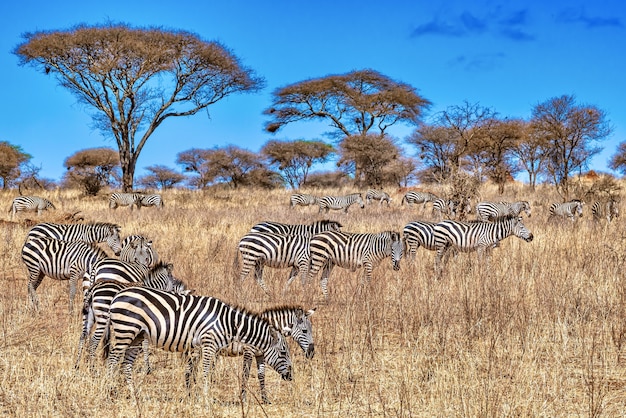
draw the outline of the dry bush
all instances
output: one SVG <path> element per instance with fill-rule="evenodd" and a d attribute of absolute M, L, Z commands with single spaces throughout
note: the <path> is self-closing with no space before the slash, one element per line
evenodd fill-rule
<path fill-rule="evenodd" d="M 0 413 L 11 416 L 385 416 L 623 416 L 626 409 L 626 282 L 623 273 L 626 269 L 626 222 L 622 217 L 609 225 L 595 225 L 588 212 L 574 224 L 547 224 L 547 208 L 556 195 L 548 188 L 539 187 L 533 196 L 523 185 L 508 185 L 504 197 L 487 187 L 480 191 L 485 200 L 529 200 L 533 206 L 533 217 L 524 220 L 536 237 L 531 243 L 508 237 L 493 253 L 488 272 L 474 254 L 460 254 L 451 260 L 441 281 L 434 278 L 434 253 L 419 248 L 415 261 L 403 260 L 401 271 L 393 272 L 389 259 L 376 268 L 370 284 L 361 285 L 362 273 L 335 268 L 329 282 L 329 301 L 324 302 L 317 280 L 303 287 L 297 279 L 283 296 L 282 291 L 289 270 L 265 268 L 265 280 L 275 297 L 267 297 L 251 276 L 242 283 L 232 265 L 238 240 L 254 223 L 264 220 L 298 223 L 327 218 L 340 221 L 348 232 L 372 232 L 392 229 L 400 231 L 408 222 L 419 218 L 417 209 L 399 205 L 401 193 L 389 209 L 375 205 L 322 215 L 306 208 L 289 209 L 290 191 L 167 191 L 163 196 L 166 203 L 164 210 L 109 211 L 105 197 L 83 198 L 77 194 L 57 192 L 60 213 L 80 210 L 87 220 L 120 223 L 124 236 L 138 232 L 151 238 L 162 259 L 174 263 L 174 273 L 202 295 L 209 295 L 253 309 L 293 303 L 319 307 L 313 317 L 316 357 L 307 361 L 297 346 L 291 343 L 295 372 L 294 382 L 282 382 L 274 371 L 267 371 L 267 386 L 273 405 L 259 405 L 258 382 L 251 378 L 248 404 L 241 405 L 238 398 L 242 359 L 219 359 L 209 397 L 202 396 L 201 378 L 188 398 L 183 383 L 184 366 L 180 355 L 153 349 L 155 372 L 144 376 L 139 366 L 135 372 L 138 400 L 130 399 L 122 379 L 115 377 L 116 393 L 110 393 L 103 364 L 92 375 L 84 366 L 76 372 L 73 367 L 80 330 L 80 315 L 67 316 L 67 283 L 45 278 L 38 290 L 42 312 L 33 314 L 28 308 L 26 272 L 19 254 L 28 227 L 0 224 L 0 270 L 4 287 L 0 301 Z M 13 196 L 0 193 L 0 207 L 8 207 Z M 341 195 L 355 190 L 343 189 L 318 194 Z"/>

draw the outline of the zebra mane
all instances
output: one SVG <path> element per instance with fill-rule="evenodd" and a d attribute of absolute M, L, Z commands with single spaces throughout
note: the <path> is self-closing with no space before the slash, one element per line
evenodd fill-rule
<path fill-rule="evenodd" d="M 331 220 L 327 219 L 323 219 L 325 220 L 321 220 L 312 222 L 312 225 L 318 224 L 321 225 L 338 224 L 336 225 L 341 228 L 344 226 L 342 224 L 336 221 Z"/>
<path fill-rule="evenodd" d="M 277 329 L 272 325 L 270 321 L 263 317 L 261 313 L 256 312 L 249 309 L 240 305 L 227 303 L 228 302 L 222 302 L 228 305 L 234 310 L 244 315 L 251 316 L 256 319 L 260 320 L 262 322 L 267 324 L 271 328 L 279 332 L 281 331 Z"/>
<path fill-rule="evenodd" d="M 280 305 L 278 306 L 277 306 L 266 309 L 259 313 L 260 315 L 265 314 L 282 311 L 288 310 L 289 311 L 295 311 L 298 313 L 302 312 L 302 314 L 306 312 L 304 308 L 302 306 L 298 305 Z"/>
<path fill-rule="evenodd" d="M 112 227 L 117 229 L 121 229 L 121 225 L 105 222 L 101 222 L 93 221 L 85 224 L 86 225 L 97 227 Z"/>
<path fill-rule="evenodd" d="M 158 261 L 150 270 L 152 272 L 157 271 L 155 270 L 165 268 L 167 269 L 170 264 L 171 266 L 171 264 L 162 260 Z"/>

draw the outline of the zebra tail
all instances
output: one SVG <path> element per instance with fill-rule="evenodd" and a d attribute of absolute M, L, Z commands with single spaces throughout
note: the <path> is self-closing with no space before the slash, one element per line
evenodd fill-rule
<path fill-rule="evenodd" d="M 407 195 L 403 196 L 401 203 L 401 205 L 404 205 L 404 203 L 406 199 L 406 196 Z"/>
<path fill-rule="evenodd" d="M 233 269 L 235 273 L 235 276 L 240 269 L 239 251 L 238 249 L 235 253 L 234 259 L 233 262 Z"/>
<path fill-rule="evenodd" d="M 102 336 L 102 342 L 103 348 L 102 357 L 105 362 L 108 358 L 110 353 L 110 315 L 108 319 L 107 318 L 107 323 L 105 327 L 104 332 Z"/>

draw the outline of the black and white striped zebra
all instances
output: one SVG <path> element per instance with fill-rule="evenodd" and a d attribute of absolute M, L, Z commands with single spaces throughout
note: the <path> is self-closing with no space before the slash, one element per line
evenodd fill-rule
<path fill-rule="evenodd" d="M 116 193 L 111 194 L 109 198 L 109 209 L 115 209 L 122 206 L 129 206 L 131 211 L 133 210 L 133 207 L 141 208 L 141 201 L 144 196 L 140 193 Z"/>
<path fill-rule="evenodd" d="M 119 255 L 122 248 L 120 236 L 121 226 L 110 223 L 67 224 L 45 223 L 40 223 L 31 228 L 25 240 L 35 237 L 48 237 L 60 240 L 73 242 L 74 241 L 82 241 L 88 243 L 97 243 L 106 242 L 116 255 Z"/>
<path fill-rule="evenodd" d="M 456 217 L 456 206 L 454 201 L 446 199 L 438 198 L 433 201 L 432 213 L 432 217 L 435 219 L 440 220 L 444 218 L 455 219 Z"/>
<path fill-rule="evenodd" d="M 165 291 L 141 287 L 131 287 L 120 291 L 113 299 L 110 308 L 109 325 L 115 344 L 110 353 L 107 364 L 110 376 L 123 355 L 122 369 L 131 393 L 135 394 L 132 378 L 132 366 L 141 346 L 136 346 L 144 336 L 152 346 L 168 351 L 187 353 L 187 364 L 185 372 L 185 383 L 189 390 L 194 372 L 194 349 L 201 349 L 205 396 L 208 391 L 209 375 L 213 368 L 218 352 L 234 342 L 250 346 L 262 353 L 265 362 L 277 371 L 283 380 L 292 380 L 292 365 L 288 347 L 284 335 L 261 316 L 236 306 L 232 306 L 214 297 L 173 294 Z"/>
<path fill-rule="evenodd" d="M 14 198 L 8 212 L 11 213 L 10 219 L 12 220 L 15 214 L 20 211 L 37 211 L 37 215 L 41 217 L 42 211 L 50 209 L 56 209 L 52 202 L 42 197 L 34 196 L 19 196 Z"/>
<path fill-rule="evenodd" d="M 379 233 L 345 233 L 333 231 L 328 231 L 312 236 L 310 243 L 310 263 L 308 277 L 311 281 L 322 268 L 321 281 L 321 286 L 324 297 L 328 297 L 327 285 L 330 273 L 335 266 L 350 269 L 354 271 L 362 266 L 365 270 L 365 278 L 368 283 L 371 279 L 373 267 L 385 258 L 391 257 L 392 265 L 394 270 L 399 270 L 403 251 L 403 243 L 399 233 L 392 231 L 386 231 Z"/>
<path fill-rule="evenodd" d="M 161 210 L 164 206 L 164 203 L 161 194 L 147 194 L 142 196 L 139 203 L 138 210 L 142 207 L 156 207 Z"/>
<path fill-rule="evenodd" d="M 131 235 L 121 240 L 121 250 L 119 256 L 120 260 L 139 263 L 152 268 L 158 261 L 158 255 L 153 246 L 152 241 L 140 235 Z"/>
<path fill-rule="evenodd" d="M 533 234 L 524 226 L 521 216 L 509 216 L 511 217 L 500 218 L 494 222 L 484 222 L 480 221 L 462 222 L 447 220 L 437 223 L 434 228 L 437 251 L 435 262 L 435 270 L 440 274 L 442 270 L 442 262 L 446 263 L 451 251 L 469 252 L 478 251 L 480 255 L 488 255 L 492 249 L 498 247 L 501 240 L 513 235 L 528 242 L 533 241 Z"/>
<path fill-rule="evenodd" d="M 406 202 L 408 206 L 412 206 L 414 204 L 423 204 L 423 210 L 425 210 L 427 202 L 433 202 L 439 198 L 438 196 L 432 193 L 428 192 L 413 191 L 409 191 L 404 195 L 402 199 L 401 204 L 402 206 Z"/>
<path fill-rule="evenodd" d="M 326 211 L 324 212 L 328 213 L 330 209 L 337 210 L 343 210 L 344 213 L 347 213 L 350 206 L 356 203 L 363 209 L 365 206 L 361 193 L 354 193 L 349 195 L 341 196 L 326 196 L 319 198 L 318 202 L 319 206 L 319 212 Z"/>
<path fill-rule="evenodd" d="M 45 276 L 60 280 L 70 280 L 69 299 L 69 311 L 73 312 L 73 302 L 76 292 L 78 281 L 90 273 L 94 265 L 100 260 L 107 258 L 106 253 L 95 245 L 81 241 L 68 242 L 46 237 L 34 237 L 26 240 L 21 252 L 22 260 L 27 268 L 29 277 L 28 284 L 28 292 L 31 304 L 35 309 L 39 309 L 39 301 L 36 291 Z"/>
<path fill-rule="evenodd" d="M 417 250 L 420 246 L 428 250 L 435 251 L 437 248 L 435 239 L 434 228 L 437 222 L 419 221 L 411 221 L 403 228 L 403 234 L 407 249 L 407 256 L 414 260 Z"/>
<path fill-rule="evenodd" d="M 235 259 L 235 267 L 238 268 L 239 253 L 243 259 L 240 275 L 242 281 L 246 278 L 250 271 L 254 269 L 256 281 L 269 296 L 270 292 L 263 279 L 263 270 L 264 266 L 276 268 L 292 267 L 286 287 L 300 274 L 302 283 L 305 284 L 309 263 L 309 245 L 310 237 L 303 235 L 286 235 L 271 233 L 251 232 L 242 237 L 238 245 L 238 253 Z"/>
<path fill-rule="evenodd" d="M 380 205 L 382 205 L 384 201 L 385 202 L 389 208 L 391 200 L 393 200 L 388 193 L 385 192 L 381 190 L 369 189 L 366 194 L 366 202 L 367 204 L 371 204 L 372 200 L 378 200 Z"/>
<path fill-rule="evenodd" d="M 602 219 L 606 219 L 609 224 L 612 220 L 619 217 L 619 209 L 617 200 L 610 199 L 610 200 L 603 202 L 596 201 L 592 205 L 591 210 L 593 218 L 596 222 Z"/>
<path fill-rule="evenodd" d="M 479 202 L 476 207 L 477 220 L 486 221 L 492 221 L 501 218 L 511 216 L 519 216 L 523 210 L 529 218 L 531 215 L 531 209 L 529 201 L 519 201 L 515 202 Z"/>
<path fill-rule="evenodd" d="M 576 220 L 576 216 L 581 217 L 583 216 L 583 207 L 584 203 L 577 199 L 575 199 L 568 202 L 562 203 L 554 203 L 550 205 L 549 210 L 549 220 L 556 218 L 567 218 L 573 222 Z"/>
<path fill-rule="evenodd" d="M 292 194 L 290 197 L 290 208 L 294 208 L 296 206 L 310 206 L 318 204 L 318 197 L 313 195 L 307 194 Z"/>
<path fill-rule="evenodd" d="M 126 276 L 123 280 L 118 277 L 106 278 L 101 277 L 86 292 L 83 305 L 83 327 L 79 341 L 77 358 L 75 368 L 78 368 L 84 344 L 91 333 L 88 349 L 89 364 L 92 364 L 98 346 L 105 332 L 108 321 L 109 309 L 113 297 L 121 290 L 133 286 L 143 286 L 180 294 L 188 294 L 193 292 L 181 281 L 172 276 L 173 265 L 160 262 L 144 274 L 142 270 L 135 276 Z M 147 350 L 144 346 L 146 371 L 150 370 Z M 126 270 L 126 274 L 132 273 Z"/>
<path fill-rule="evenodd" d="M 309 224 L 287 224 L 270 221 L 266 221 L 256 224 L 251 228 L 250 232 L 254 232 L 271 233 L 287 235 L 298 235 L 311 236 L 318 233 L 330 230 L 339 231 L 342 226 L 339 222 L 330 220 L 318 220 L 320 221 L 315 221 Z"/>
<path fill-rule="evenodd" d="M 306 310 L 300 306 L 281 306 L 264 310 L 260 315 L 267 320 L 277 329 L 291 329 L 290 335 L 298 344 L 305 354 L 306 358 L 311 359 L 314 355 L 314 344 L 312 330 L 312 324 L 310 318 L 314 313 L 316 309 Z M 265 386 L 265 367 L 263 355 L 261 351 L 251 349 L 247 346 L 233 342 L 226 347 L 221 349 L 218 354 L 224 356 L 244 356 L 242 387 L 241 397 L 244 402 L 246 399 L 246 385 L 249 378 L 252 361 L 253 356 L 256 360 L 257 368 L 257 375 L 259 382 L 262 402 L 266 403 L 270 403 Z"/>

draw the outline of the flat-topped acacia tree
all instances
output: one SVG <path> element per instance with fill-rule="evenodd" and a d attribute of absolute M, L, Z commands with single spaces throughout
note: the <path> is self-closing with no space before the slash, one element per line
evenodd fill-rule
<path fill-rule="evenodd" d="M 18 45 L 14 52 L 19 57 L 21 65 L 30 65 L 46 74 L 54 74 L 60 85 L 66 88 L 77 97 L 78 101 L 94 111 L 92 115 L 95 127 L 105 134 L 115 137 L 119 151 L 124 191 L 132 191 L 136 162 L 147 140 L 166 118 L 178 116 L 190 116 L 233 93 L 255 92 L 264 87 L 264 80 L 247 68 L 224 46 L 216 42 L 203 41 L 193 33 L 155 28 L 133 28 L 125 24 L 92 26 L 79 25 L 68 30 L 41 31 L 23 34 L 24 42 Z"/>

